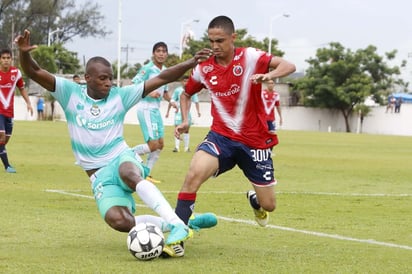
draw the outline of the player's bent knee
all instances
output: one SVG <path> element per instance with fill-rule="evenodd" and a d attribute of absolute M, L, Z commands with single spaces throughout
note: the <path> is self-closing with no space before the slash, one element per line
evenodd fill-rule
<path fill-rule="evenodd" d="M 105 220 L 108 225 L 112 228 L 118 231 L 123 232 L 129 232 L 131 228 L 135 225 L 135 220 L 133 215 L 129 213 L 127 209 L 122 207 L 111 207 L 107 212 L 105 216 Z"/>

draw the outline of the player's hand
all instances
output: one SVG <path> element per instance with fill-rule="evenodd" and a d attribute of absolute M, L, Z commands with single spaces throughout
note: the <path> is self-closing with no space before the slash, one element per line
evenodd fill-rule
<path fill-rule="evenodd" d="M 27 110 L 31 115 L 32 117 L 34 112 L 32 106 L 31 105 L 27 105 Z"/>
<path fill-rule="evenodd" d="M 198 64 L 206 60 L 213 55 L 213 51 L 211 49 L 205 48 L 196 53 L 194 57 L 196 61 L 197 65 Z"/>
<path fill-rule="evenodd" d="M 28 52 L 38 47 L 36 46 L 38 45 L 30 45 L 30 32 L 31 31 L 25 30 L 23 35 L 18 35 L 15 39 L 14 41 L 17 46 L 18 46 L 19 50 L 24 52 Z"/>
<path fill-rule="evenodd" d="M 256 74 L 252 75 L 251 79 L 252 83 L 256 84 L 257 83 L 261 83 L 266 81 L 273 80 L 268 73 L 264 74 Z"/>
<path fill-rule="evenodd" d="M 179 139 L 180 139 L 181 132 L 182 133 L 187 132 L 187 131 L 189 127 L 188 122 L 183 122 L 183 123 L 175 127 L 175 137 Z"/>

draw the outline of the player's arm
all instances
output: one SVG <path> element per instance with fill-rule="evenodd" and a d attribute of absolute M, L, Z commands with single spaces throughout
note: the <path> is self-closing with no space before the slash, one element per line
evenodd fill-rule
<path fill-rule="evenodd" d="M 31 56 L 30 51 L 38 47 L 34 45 L 30 45 L 30 32 L 27 30 L 25 30 L 23 35 L 16 36 L 15 43 L 18 45 L 19 51 L 20 62 L 22 69 L 27 76 L 39 84 L 46 89 L 50 91 L 54 91 L 55 87 L 55 77 L 47 71 L 41 68 Z"/>
<path fill-rule="evenodd" d="M 155 77 L 150 79 L 145 82 L 143 97 L 147 96 L 150 92 L 166 84 L 174 81 L 178 79 L 188 70 L 196 66 L 200 62 L 207 59 L 213 52 L 209 49 L 202 49 L 192 58 L 181 63 L 175 65 L 164 70 L 158 75 Z"/>
<path fill-rule="evenodd" d="M 21 94 L 26 103 L 27 109 L 33 117 L 33 110 L 30 99 L 28 95 L 28 93 L 26 89 L 24 88 L 26 87 L 21 87 L 23 88 L 19 88 Z"/>
<path fill-rule="evenodd" d="M 180 106 L 182 118 L 182 124 L 188 125 L 189 123 L 189 114 L 191 102 L 191 95 L 187 94 L 186 92 L 182 92 L 182 93 L 180 97 Z"/>
<path fill-rule="evenodd" d="M 278 113 L 279 119 L 279 125 L 282 125 L 283 123 L 283 121 L 281 109 L 280 105 L 278 105 L 277 104 L 276 109 Z"/>
<path fill-rule="evenodd" d="M 261 82 L 286 76 L 296 71 L 296 66 L 290 62 L 282 58 L 277 56 L 273 56 L 269 64 L 269 66 L 272 70 L 267 73 L 263 74 L 257 74 L 253 75 L 251 80 L 257 82 Z"/>
<path fill-rule="evenodd" d="M 200 105 L 198 101 L 197 103 L 196 101 L 195 106 L 198 116 L 199 118 L 201 116 L 200 109 Z"/>
<path fill-rule="evenodd" d="M 195 94 L 191 97 L 191 101 L 195 104 L 195 107 L 199 118 L 201 116 L 200 109 L 200 105 L 198 95 L 197 93 Z"/>

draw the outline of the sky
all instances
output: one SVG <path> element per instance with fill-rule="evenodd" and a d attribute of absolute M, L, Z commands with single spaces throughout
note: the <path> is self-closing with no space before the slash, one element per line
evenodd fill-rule
<path fill-rule="evenodd" d="M 119 29 L 121 30 L 120 43 L 123 49 L 120 53 L 121 64 L 128 62 L 130 64 L 141 63 L 150 58 L 152 45 L 161 40 L 168 44 L 170 53 L 179 54 L 179 49 L 182 26 L 189 21 L 196 40 L 203 36 L 211 19 L 219 15 L 229 16 L 234 22 L 236 28 L 247 28 L 248 34 L 259 40 L 271 36 L 279 41 L 279 48 L 285 52 L 284 58 L 296 65 L 299 73 L 308 68 L 307 59 L 315 57 L 317 48 L 327 47 L 330 42 L 340 42 L 344 47 L 354 51 L 365 48 L 370 45 L 376 46 L 380 55 L 393 50 L 398 50 L 396 64 L 400 64 L 401 59 L 411 63 L 402 72 L 402 77 L 407 81 L 412 81 L 412 2 L 407 0 L 347 0 L 343 1 L 331 0 L 256 0 L 252 1 L 238 0 L 209 0 L 205 1 L 191 0 L 172 1 L 168 0 L 147 1 L 129 0 L 91 0 L 101 5 L 101 12 L 105 17 L 103 23 L 112 33 L 103 39 L 89 38 L 76 38 L 65 46 L 70 50 L 77 52 L 81 62 L 95 56 L 102 56 L 114 63 L 118 58 Z M 121 16 L 119 17 L 119 3 L 121 3 Z M 281 16 L 288 13 L 289 17 Z M 76 0 L 82 4 L 83 0 Z"/>

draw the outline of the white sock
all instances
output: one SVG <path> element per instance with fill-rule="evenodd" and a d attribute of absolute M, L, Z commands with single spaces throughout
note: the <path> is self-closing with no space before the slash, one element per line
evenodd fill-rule
<path fill-rule="evenodd" d="M 160 151 L 159 149 L 152 152 L 150 152 L 147 158 L 147 162 L 146 165 L 150 170 L 152 170 L 154 165 L 157 161 L 160 155 L 161 149 Z"/>
<path fill-rule="evenodd" d="M 179 149 L 180 145 L 180 139 L 175 137 L 175 148 L 178 149 Z"/>
<path fill-rule="evenodd" d="M 144 155 L 150 153 L 150 149 L 148 145 L 149 144 L 141 144 L 139 145 L 138 145 L 132 148 L 138 155 Z"/>
<path fill-rule="evenodd" d="M 137 215 L 139 216 L 135 216 L 135 219 L 136 225 L 140 223 L 147 223 L 145 222 L 151 223 L 161 228 L 162 232 L 169 232 L 170 230 L 170 226 L 168 226 L 168 223 L 164 221 L 161 217 L 150 215 Z"/>
<path fill-rule="evenodd" d="M 136 189 L 137 194 L 140 198 L 146 205 L 157 213 L 167 223 L 171 224 L 184 223 L 176 214 L 168 202 L 163 195 L 155 185 L 150 182 L 146 180 L 142 180 L 137 184 Z"/>
<path fill-rule="evenodd" d="M 190 137 L 189 133 L 185 133 L 184 135 L 183 133 L 184 147 L 186 151 L 189 147 L 189 143 Z"/>

